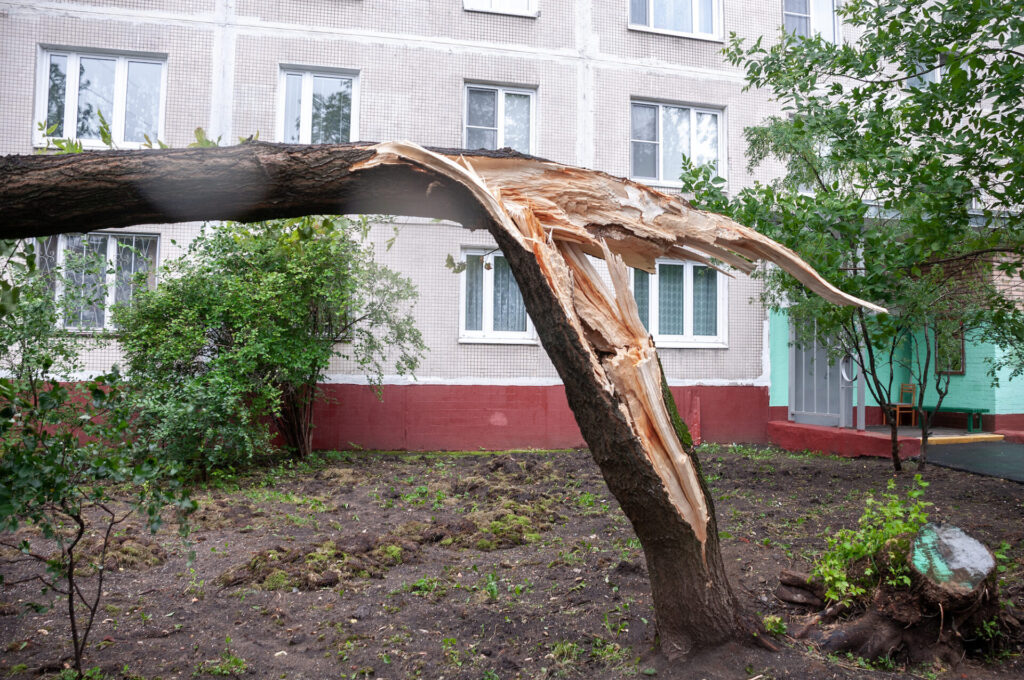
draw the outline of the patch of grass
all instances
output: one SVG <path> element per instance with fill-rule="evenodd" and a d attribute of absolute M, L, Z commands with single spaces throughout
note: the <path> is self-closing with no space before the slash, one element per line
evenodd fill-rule
<path fill-rule="evenodd" d="M 326 512 L 327 508 L 323 500 L 313 496 L 298 496 L 288 492 L 284 492 L 262 487 L 255 487 L 244 491 L 243 496 L 257 503 L 276 502 L 298 506 L 314 513 L 321 513 Z"/>
<path fill-rule="evenodd" d="M 635 675 L 637 671 L 637 666 L 633 659 L 632 649 L 618 643 L 610 642 L 598 637 L 593 640 L 590 655 L 595 661 L 608 668 L 616 670 L 621 675 Z"/>
<path fill-rule="evenodd" d="M 439 596 L 445 593 L 446 589 L 440 579 L 433 577 L 423 577 L 412 583 L 406 585 L 405 590 L 414 594 L 424 596 L 431 595 L 435 595 Z"/>
<path fill-rule="evenodd" d="M 442 641 L 442 655 L 446 663 L 460 668 L 463 664 L 458 646 L 458 642 L 456 638 L 444 638 Z"/>
<path fill-rule="evenodd" d="M 551 649 L 552 657 L 558 662 L 563 665 L 571 664 L 577 661 L 580 657 L 582 653 L 582 649 L 577 643 L 568 641 L 555 642 Z"/>
<path fill-rule="evenodd" d="M 782 636 L 787 634 L 787 627 L 784 621 L 777 615 L 766 615 L 762 617 L 762 622 L 767 633 L 778 636 Z"/>
<path fill-rule="evenodd" d="M 280 590 L 289 588 L 293 586 L 293 582 L 291 576 L 285 571 L 281 569 L 274 569 L 264 578 L 261 584 L 262 588 L 269 591 Z"/>
<path fill-rule="evenodd" d="M 392 544 L 385 544 L 377 547 L 372 553 L 381 563 L 393 566 L 401 563 L 403 558 L 403 550 L 400 546 Z"/>
<path fill-rule="evenodd" d="M 770 460 L 776 457 L 779 451 L 778 449 L 741 444 L 731 444 L 728 449 L 729 453 L 754 461 L 763 461 Z"/>
<path fill-rule="evenodd" d="M 489 600 L 493 601 L 497 601 L 499 597 L 498 578 L 496 572 L 492 572 L 486 575 L 483 590 L 487 595 Z"/>
<path fill-rule="evenodd" d="M 232 676 L 245 674 L 248 670 L 248 666 L 246 661 L 232 652 L 230 648 L 231 638 L 227 636 L 226 641 L 225 648 L 221 654 L 219 661 L 206 661 L 198 666 L 194 675 Z"/>

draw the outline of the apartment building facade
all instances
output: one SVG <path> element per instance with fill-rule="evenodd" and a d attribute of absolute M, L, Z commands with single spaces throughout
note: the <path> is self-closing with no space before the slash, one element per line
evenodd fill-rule
<path fill-rule="evenodd" d="M 0 0 L 0 153 L 32 153 L 53 137 L 77 137 L 86 148 L 99 148 L 100 113 L 109 124 L 116 147 L 134 149 L 157 139 L 177 148 L 192 141 L 197 126 L 225 145 L 257 133 L 262 141 L 317 143 L 401 139 L 436 147 L 505 147 L 638 180 L 675 192 L 681 157 L 714 165 L 733 191 L 779 170 L 769 165 L 749 173 L 742 132 L 774 110 L 764 93 L 743 90 L 742 71 L 725 63 L 720 51 L 731 32 L 749 39 L 777 36 L 780 27 L 837 36 L 832 0 L 310 0 Z M 403 218 L 391 250 L 381 247 L 393 230 L 389 224 L 373 230 L 380 260 L 411 277 L 418 287 L 417 320 L 430 350 L 414 378 L 388 376 L 379 402 L 353 365 L 339 358 L 331 367 L 317 415 L 317 447 L 478 448 L 575 446 L 582 443 L 557 375 L 535 335 L 504 260 L 488 235 L 445 223 Z M 763 442 L 770 411 L 770 327 L 756 279 L 729 277 L 695 263 L 664 263 L 655 274 L 635 273 L 634 290 L 684 416 L 706 440 Z M 46 256 L 57 263 L 69 252 L 105 253 L 112 267 L 108 304 L 131 297 L 126 276 L 181 254 L 202 225 L 187 222 L 60 238 L 46 243 Z M 86 368 L 95 373 L 119 361 L 115 343 L 91 351 Z M 101 307 L 85 311 L 68 326 L 83 332 L 111 324 Z M 468 266 L 458 275 L 443 266 L 449 254 Z"/>

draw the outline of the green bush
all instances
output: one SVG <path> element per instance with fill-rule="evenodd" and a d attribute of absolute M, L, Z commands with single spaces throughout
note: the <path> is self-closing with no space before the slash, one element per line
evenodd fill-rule
<path fill-rule="evenodd" d="M 857 529 L 844 529 L 827 539 L 828 548 L 818 560 L 812 574 L 825 583 L 827 600 L 847 602 L 864 595 L 884 582 L 893 587 L 908 587 L 910 583 L 906 557 L 911 542 L 918 531 L 929 520 L 925 509 L 932 504 L 921 500 L 928 483 L 923 481 L 920 475 L 916 475 L 903 500 L 895 492 L 895 482 L 890 479 L 880 501 L 869 495 Z"/>
<path fill-rule="evenodd" d="M 117 309 L 115 315 L 127 361 L 129 377 L 138 392 L 139 421 L 151 440 L 158 443 L 171 458 L 187 464 L 204 476 L 217 469 L 243 466 L 269 446 L 271 421 L 300 457 L 310 454 L 312 437 L 312 407 L 322 378 L 333 356 L 352 359 L 374 384 L 379 384 L 390 356 L 397 374 L 411 373 L 425 349 L 408 307 L 417 295 L 411 281 L 374 262 L 372 247 L 366 244 L 369 222 L 338 217 L 305 217 L 251 224 L 230 223 L 206 229 L 184 256 L 167 264 L 159 288 L 138 295 L 131 306 Z"/>

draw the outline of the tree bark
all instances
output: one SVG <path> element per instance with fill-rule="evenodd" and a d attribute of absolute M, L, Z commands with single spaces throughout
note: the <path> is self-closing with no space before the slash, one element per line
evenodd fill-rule
<path fill-rule="evenodd" d="M 211 219 L 255 220 L 323 213 L 380 213 L 447 218 L 471 228 L 488 228 L 507 258 L 544 347 L 562 379 L 571 408 L 593 456 L 644 547 L 662 647 L 672 657 L 740 636 L 744 628 L 722 561 L 713 506 L 696 459 L 674 429 L 653 342 L 641 324 L 628 284 L 627 264 L 652 271 L 657 257 L 721 262 L 748 273 L 759 259 L 771 260 L 830 301 L 877 307 L 849 297 L 826 282 L 793 252 L 721 216 L 695 210 L 684 201 L 633 182 L 506 151 L 427 150 L 408 143 L 300 146 L 255 143 L 219 149 L 87 153 L 69 156 L 10 156 L 0 160 L 0 239 L 153 223 Z M 610 291 L 588 262 L 587 254 L 606 259 L 614 286 Z"/>

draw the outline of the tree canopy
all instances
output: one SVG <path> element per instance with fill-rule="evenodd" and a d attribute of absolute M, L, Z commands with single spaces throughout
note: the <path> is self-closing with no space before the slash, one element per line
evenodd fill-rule
<path fill-rule="evenodd" d="M 824 337 L 838 354 L 851 354 L 867 378 L 868 390 L 887 413 L 892 426 L 894 463 L 897 467 L 894 412 L 885 405 L 895 402 L 900 381 L 918 383 L 917 406 L 942 398 L 949 389 L 949 372 L 936 370 L 940 352 L 963 334 L 1020 334 L 1021 316 L 1011 293 L 1018 281 L 1024 231 L 1019 210 L 1024 194 L 1024 179 L 1009 170 L 1024 161 L 1024 117 L 1019 116 L 1024 59 L 1021 15 L 1014 3 L 969 1 L 880 3 L 853 0 L 838 11 L 856 39 L 834 43 L 817 36 L 786 35 L 767 48 L 760 39 L 750 45 L 733 36 L 725 52 L 728 60 L 745 68 L 748 88 L 766 88 L 783 112 L 745 130 L 751 167 L 775 160 L 785 167 L 781 178 L 727 195 L 722 182 L 705 168 L 684 168 L 684 184 L 699 206 L 728 215 L 793 248 L 819 271 L 854 294 L 887 307 L 891 314 L 874 316 L 859 309 L 823 305 L 789 276 L 777 270 L 766 271 L 768 304 L 788 309 L 801 342 Z"/>

